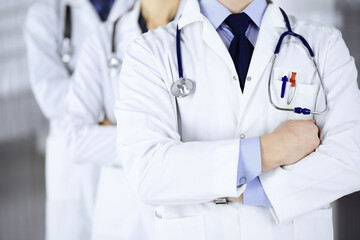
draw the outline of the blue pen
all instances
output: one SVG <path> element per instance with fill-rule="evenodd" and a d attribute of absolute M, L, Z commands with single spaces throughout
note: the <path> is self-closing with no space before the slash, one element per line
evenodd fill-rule
<path fill-rule="evenodd" d="M 286 88 L 286 84 L 288 81 L 288 77 L 286 76 L 285 75 L 282 79 L 282 83 L 283 81 L 282 85 L 281 94 L 281 98 L 284 98 Z"/>

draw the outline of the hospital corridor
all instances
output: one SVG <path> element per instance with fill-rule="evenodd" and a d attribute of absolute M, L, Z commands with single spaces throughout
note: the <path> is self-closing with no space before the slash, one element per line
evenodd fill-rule
<path fill-rule="evenodd" d="M 93 95 L 85 96 L 85 87 L 88 84 L 80 81 L 70 87 L 70 97 L 68 97 L 70 113 L 73 115 L 65 119 L 70 119 L 74 122 L 72 133 L 78 137 L 82 137 L 83 142 L 68 140 L 68 143 L 74 144 L 69 149 L 61 148 L 61 143 L 54 141 L 52 142 L 47 138 L 50 131 L 56 132 L 56 134 L 61 134 L 61 128 L 54 131 L 56 125 L 57 127 L 61 125 L 56 120 L 49 124 L 49 120 L 44 116 L 53 114 L 53 112 L 57 106 L 53 107 L 44 105 L 59 101 L 55 99 L 57 96 L 50 94 L 44 103 L 39 105 L 38 102 L 41 97 L 35 97 L 30 81 L 30 76 L 35 71 L 31 68 L 28 60 L 31 59 L 27 54 L 35 53 L 35 47 L 31 46 L 27 52 L 27 47 L 32 44 L 35 45 L 32 38 L 37 35 L 33 34 L 31 27 L 25 24 L 30 7 L 37 2 L 62 2 L 66 0 L 0 0 L 0 240 L 54 240 L 55 232 L 54 235 L 46 234 L 47 225 L 46 225 L 47 212 L 45 207 L 48 193 L 50 191 L 54 200 L 60 191 L 66 192 L 71 190 L 61 188 L 49 190 L 46 182 L 46 174 L 56 174 L 57 166 L 50 170 L 55 172 L 50 172 L 45 163 L 46 156 L 44 155 L 48 150 L 46 145 L 47 142 L 52 144 L 53 147 L 58 147 L 62 151 L 57 153 L 53 153 L 53 157 L 64 157 L 66 154 L 76 152 L 78 160 L 78 155 L 87 154 L 88 159 L 95 159 L 96 156 L 99 159 L 103 158 L 98 156 L 95 149 L 100 149 L 101 146 L 106 151 L 111 151 L 106 141 L 113 138 L 114 144 L 123 141 L 121 147 L 124 148 L 133 143 L 130 140 L 127 142 L 126 139 L 116 138 L 116 134 L 110 133 L 110 129 L 116 129 L 116 120 L 119 122 L 119 114 L 127 111 L 124 110 L 124 106 L 132 107 L 138 105 L 136 103 L 137 90 L 133 89 L 146 90 L 148 87 L 153 87 L 154 83 L 138 87 L 139 82 L 126 82 L 119 87 L 125 87 L 128 95 L 133 94 L 135 99 L 132 103 L 130 100 L 128 102 L 110 90 L 114 79 L 110 77 L 102 82 L 100 80 L 101 90 L 92 92 Z M 102 42 L 108 42 L 109 44 L 105 49 L 110 52 L 111 49 L 115 49 L 122 54 L 126 52 L 126 47 L 114 44 L 117 35 L 122 35 L 119 39 L 129 45 L 139 35 L 155 28 L 151 28 L 143 22 L 148 19 L 145 11 L 140 13 L 133 13 L 140 10 L 140 0 L 112 0 L 113 9 L 107 11 L 105 18 L 104 13 L 99 11 L 99 17 L 96 11 L 98 6 L 93 2 L 102 2 L 93 0 L 67 0 L 68 2 L 72 2 L 75 7 L 72 9 L 72 13 L 76 13 L 77 9 L 75 5 L 82 2 L 90 2 L 94 4 L 90 6 L 95 9 L 89 19 L 83 18 L 82 20 L 75 17 L 71 18 L 74 23 L 69 29 L 80 29 L 77 20 L 89 28 L 82 33 L 85 36 L 93 36 L 90 33 L 98 33 L 98 39 L 86 39 L 80 43 L 80 38 L 76 38 L 76 31 L 70 36 L 74 38 L 74 44 L 84 46 L 84 51 L 78 52 L 75 46 L 75 53 L 73 54 L 74 59 L 90 59 L 91 56 L 96 56 L 93 63 L 98 63 L 104 58 L 104 64 L 100 63 L 92 67 L 90 62 L 83 61 L 75 64 L 71 58 L 70 62 L 64 59 L 66 56 L 62 55 L 62 63 L 67 64 L 65 70 L 57 70 L 54 66 L 47 66 L 47 61 L 56 60 L 44 51 L 42 57 L 33 60 L 39 65 L 39 76 L 49 71 L 51 76 L 55 78 L 55 73 L 61 75 L 58 80 L 68 74 L 73 76 L 69 77 L 72 81 L 77 77 L 90 78 L 95 75 L 87 71 L 86 69 L 98 69 L 99 76 L 102 76 L 102 68 L 107 68 L 110 63 L 108 63 L 106 57 L 97 52 L 96 54 L 92 50 L 95 49 L 102 49 Z M 360 0 L 271 0 L 284 9 L 288 15 L 294 15 L 300 19 L 310 19 L 328 25 L 331 25 L 341 30 L 342 36 L 350 51 L 351 56 L 353 56 L 358 70 L 360 66 Z M 88 163 L 84 162 L 82 158 L 76 164 L 72 162 L 71 164 L 82 166 L 81 176 L 92 176 L 94 178 L 85 183 L 81 183 L 87 185 L 80 192 L 87 196 L 93 196 L 93 200 L 82 200 L 83 202 L 80 204 L 82 208 L 79 212 L 96 217 L 98 219 L 95 222 L 98 228 L 92 230 L 92 235 L 95 231 L 98 238 L 91 237 L 84 232 L 88 231 L 88 222 L 76 222 L 81 216 L 74 215 L 74 228 L 81 228 L 79 235 L 81 237 L 62 240 L 90 240 L 90 239 L 128 240 L 121 237 L 114 237 L 119 233 L 115 231 L 117 225 L 106 217 L 111 215 L 111 209 L 108 212 L 101 212 L 100 208 L 93 211 L 86 212 L 95 204 L 94 201 L 102 202 L 102 204 L 115 204 L 118 199 L 125 201 L 119 205 L 128 206 L 132 202 L 132 199 L 123 199 L 119 196 L 114 191 L 114 199 L 103 199 L 101 195 L 94 197 L 96 194 L 106 194 L 107 198 L 111 198 L 113 193 L 109 186 L 105 184 L 112 180 L 112 178 L 102 177 L 100 173 L 94 170 L 96 168 L 97 170 L 101 164 L 104 164 L 101 171 L 107 172 L 108 176 L 114 177 L 121 167 L 118 161 L 91 162 L 91 167 L 87 168 L 85 173 L 84 168 Z M 331 204 L 333 210 L 333 218 L 334 240 L 360 240 L 360 192 L 354 187 L 354 193 L 349 194 L 345 189 L 340 198 Z M 143 190 L 152 184 L 144 184 L 145 181 L 138 176 L 144 177 L 146 179 L 147 175 L 140 171 L 148 167 L 145 163 L 142 165 L 130 164 L 130 160 L 126 160 L 125 166 L 132 170 L 126 169 L 128 175 L 131 176 L 125 181 L 134 181 L 129 186 L 140 191 L 140 196 L 144 197 L 145 200 L 152 203 L 153 202 L 157 205 L 168 199 L 171 202 L 170 207 L 166 206 L 159 211 L 165 216 L 178 217 L 177 214 L 194 210 L 194 215 L 200 215 L 202 207 L 175 209 L 178 202 L 174 200 L 172 195 L 162 194 L 159 193 L 166 188 L 156 187 L 155 191 Z M 129 49 L 134 49 L 134 54 L 130 53 L 130 57 L 124 61 L 129 61 L 124 64 L 126 72 L 123 77 L 121 72 L 121 79 L 131 78 L 135 72 L 130 63 L 139 64 L 138 66 L 147 66 L 137 61 L 145 60 L 147 53 L 141 52 L 142 46 L 140 44 L 146 44 L 145 41 L 137 41 L 137 44 Z M 186 99 L 187 94 L 196 94 L 197 92 L 203 94 L 204 91 L 197 89 L 204 86 L 199 84 L 192 86 L 191 79 L 188 82 L 182 82 L 181 89 L 171 93 L 176 97 L 176 105 L 173 106 L 182 107 L 180 99 Z M 191 59 L 191 54 L 183 52 L 189 51 L 190 48 L 181 41 L 184 61 L 182 63 L 184 65 L 184 73 L 186 77 L 186 71 L 191 77 L 196 76 L 198 69 L 190 67 L 190 70 L 186 67 L 189 62 L 195 62 L 198 59 Z M 132 116 L 131 113 L 123 119 L 120 117 L 122 125 L 132 121 L 133 119 L 141 119 L 142 124 L 133 123 L 141 128 L 152 120 L 146 119 L 145 121 L 140 115 Z M 67 22 L 62 22 L 52 28 L 50 25 L 49 36 L 45 37 L 60 36 L 66 38 L 66 30 L 56 33 L 55 30 L 58 26 L 62 29 L 64 25 L 66 29 Z M 148 210 L 143 205 L 145 203 L 136 203 L 134 212 L 140 214 Z M 143 221 L 130 217 L 129 220 L 121 222 L 124 224 L 138 224 L 139 227 L 142 223 L 148 227 Z M 156 41 L 149 41 L 146 51 L 153 51 L 157 53 L 153 54 L 155 59 L 157 56 L 162 56 L 152 49 L 152 47 L 156 48 Z M 158 123 L 152 123 L 151 130 L 146 133 L 151 137 L 152 131 L 156 131 L 158 126 L 162 126 L 166 120 Z M 104 27 L 99 29 L 89 26 L 97 21 L 90 19 L 94 15 Z M 186 35 L 189 31 L 177 29 L 177 34 L 181 33 L 181 39 L 191 39 Z M 78 176 L 67 175 L 67 171 L 61 172 L 65 176 L 64 181 L 70 181 L 72 178 L 78 180 Z M 144 70 L 144 77 L 158 76 L 151 69 L 147 72 Z M 36 11 L 31 12 L 35 17 L 32 23 L 41 24 L 47 21 L 36 19 Z M 89 125 L 90 127 L 77 131 L 77 127 L 82 127 L 89 122 L 95 121 L 95 125 Z M 95 128 L 99 130 L 94 130 L 99 138 L 102 137 L 101 141 L 95 137 L 93 138 L 90 136 L 91 129 Z M 175 19 L 180 15 L 177 8 L 172 13 L 170 20 Z M 158 132 L 164 131 L 166 136 L 173 136 L 171 130 L 169 134 L 167 125 Z M 131 17 L 136 17 L 135 22 L 138 29 L 133 30 L 134 27 L 130 25 Z M 134 151 L 128 153 L 126 156 L 133 156 L 138 153 L 130 147 L 126 148 L 127 151 Z M 64 229 L 69 227 L 70 223 L 61 223 L 55 220 L 51 223 L 61 225 L 63 224 Z M 53 45 L 41 42 L 38 47 L 46 49 Z M 162 61 L 169 64 L 170 68 L 174 65 L 177 72 L 179 63 L 170 63 L 170 61 Z M 181 129 L 185 132 L 188 131 L 188 135 L 185 135 L 184 139 L 191 139 L 190 130 L 185 128 Z M 173 48 L 171 51 L 175 53 L 175 49 L 177 53 L 182 52 L 175 46 L 175 36 L 173 41 Z M 129 187 L 123 183 L 120 186 L 125 195 Z M 148 240 L 139 233 L 137 238 L 132 237 L 128 239 Z M 179 10 L 186 1 L 198 2 L 197 0 L 180 0 Z M 136 132 L 134 128 L 129 128 L 128 132 L 125 125 L 121 129 L 126 130 L 126 134 L 130 134 L 131 131 Z M 171 174 L 164 174 L 162 181 L 166 182 L 166 177 L 171 179 Z M 251 78 L 246 78 L 246 87 L 250 87 Z M 183 124 L 186 124 L 189 119 L 196 119 L 188 116 L 184 118 Z M 179 79 L 187 79 L 182 77 L 182 69 L 179 66 Z M 94 105 L 94 109 L 91 109 L 84 102 L 91 103 Z M 140 156 L 142 153 L 144 157 L 148 153 L 145 149 L 144 152 L 138 151 Z M 113 98 L 118 97 L 117 102 L 108 103 Z M 103 91 L 112 92 L 103 98 Z M 291 46 L 285 46 L 284 51 L 293 49 Z M 154 192 L 159 194 L 159 199 L 151 195 Z M 145 136 L 144 139 L 136 139 L 136 137 L 132 141 L 146 141 Z M 130 230 L 126 233 L 129 237 L 134 231 Z M 64 7 L 60 12 L 66 14 L 67 11 Z M 103 105 L 95 103 L 96 101 L 104 101 Z M 75 193 L 73 197 L 69 194 L 68 199 L 73 200 L 72 197 L 75 199 Z M 122 1 L 123 5 L 116 5 L 117 1 Z M 44 64 L 41 63 L 41 58 L 47 59 Z M 245 135 L 238 133 L 241 139 L 245 138 Z M 191 200 L 185 198 L 187 204 L 192 203 Z M 161 107 L 165 108 L 170 104 L 162 104 Z M 160 72 L 163 74 L 173 74 L 165 71 Z M 115 30 L 108 30 L 113 28 L 120 29 L 116 33 Z M 128 19 L 129 25 L 121 18 Z M 88 151 L 83 145 L 89 144 Z M 112 11 L 118 10 L 116 17 Z M 160 32 L 159 36 L 162 37 L 165 31 Z M 35 93 L 40 95 L 45 93 L 41 91 Z M 203 232 L 207 233 L 208 229 L 204 227 Z M 210 2 L 210 0 L 201 0 L 200 2 Z M 185 27 L 188 22 L 178 26 Z M 286 82 L 281 91 L 285 91 Z M 278 79 L 279 87 L 281 83 L 281 78 Z M 115 66 L 118 60 L 113 59 Z M 102 132 L 101 127 L 108 129 Z M 103 188 L 95 189 L 102 184 Z M 168 6 L 164 0 L 164 8 Z M 71 208 L 67 205 L 63 210 Z M 208 238 L 196 238 L 200 240 L 204 240 Z M 50 14 L 43 10 L 44 15 Z M 360 85 L 360 78 L 358 76 L 357 80 Z M 194 218 L 194 224 L 199 222 Z M 332 240 L 327 238 L 317 240 Z M 155 36 L 150 33 L 149 38 Z M 206 111 L 207 107 L 199 111 Z M 51 184 L 58 184 L 55 180 Z M 244 238 L 244 239 L 258 240 L 258 239 Z M 137 112 L 133 109 L 128 112 Z M 298 240 L 305 240 L 304 238 L 298 238 Z M 172 25 L 175 30 L 177 25 Z M 311 36 L 308 32 L 304 35 Z M 324 205 L 319 202 L 319 207 Z M 315 47 L 321 47 L 319 43 Z M 207 56 L 213 56 L 209 52 Z M 181 56 L 173 59 L 181 59 Z M 166 141 L 166 138 L 158 141 Z M 334 187 L 342 187 L 334 184 Z M 209 137 L 212 141 L 214 136 Z M 162 54 L 167 56 L 168 52 Z M 303 90 L 299 87 L 297 91 Z M 238 69 L 234 67 L 232 68 L 237 71 Z M 94 89 L 91 86 L 89 91 Z M 146 5 L 141 5 L 144 9 Z M 110 33 L 107 37 L 105 33 Z M 260 35 L 258 43 L 261 41 Z M 115 71 L 114 76 L 118 76 Z M 280 89 L 278 94 L 280 99 Z M 59 113 L 61 118 L 63 113 Z M 80 113 L 85 113 L 79 117 Z M 273 199 L 269 197 L 271 203 Z M 347 116 L 341 116 L 346 119 Z M 170 121 L 171 118 L 165 118 Z M 192 176 L 189 170 L 189 176 Z M 180 181 L 173 184 L 179 184 Z M 172 193 L 177 191 L 168 191 Z M 232 238 L 223 238 L 227 240 Z M 76 114 L 78 109 L 79 115 Z M 59 45 L 59 41 L 55 41 Z M 228 59 L 236 59 L 233 57 Z M 329 94 L 329 98 L 333 97 Z M 116 108 L 114 116 L 114 108 Z M 354 140 L 356 137 L 354 132 Z M 91 139 L 95 139 L 92 143 Z M 75 145 L 77 149 L 73 149 Z M 360 154 L 358 160 L 360 162 Z M 343 183 L 339 181 L 339 185 Z M 184 9 L 186 12 L 187 6 Z M 128 34 L 125 31 L 131 32 Z M 114 50 L 112 53 L 115 56 Z M 190 100 L 193 97 L 190 95 Z M 360 103 L 357 103 L 358 108 Z M 154 106 L 149 103 L 149 106 Z M 48 108 L 44 111 L 43 108 Z M 103 113 L 99 114 L 96 111 Z M 162 116 L 162 113 L 157 113 Z M 360 142 L 357 142 L 358 147 Z M 75 189 L 77 186 L 72 186 Z M 59 208 L 58 211 L 63 211 Z M 261 2 L 256 0 L 254 2 Z M 200 10 L 202 6 L 200 3 Z M 267 186 L 263 185 L 265 189 Z M 165 234 L 164 236 L 171 236 Z M 95 190 L 91 189 L 92 186 Z M 227 111 L 227 108 L 223 112 Z M 120 132 L 119 127 L 117 129 Z"/>

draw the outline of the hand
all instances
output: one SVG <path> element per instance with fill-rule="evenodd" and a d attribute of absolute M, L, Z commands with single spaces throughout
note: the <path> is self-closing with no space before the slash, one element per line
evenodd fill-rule
<path fill-rule="evenodd" d="M 296 163 L 306 156 L 314 151 L 320 145 L 319 130 L 314 119 L 311 120 L 292 120 L 284 122 L 271 133 L 260 137 L 262 161 L 262 171 L 265 172 L 282 165 L 288 165 Z"/>
<path fill-rule="evenodd" d="M 236 198 L 237 197 L 226 197 L 227 201 L 232 202 L 241 202 L 242 204 L 243 200 L 243 194 L 240 195 L 240 196 Z"/>
<path fill-rule="evenodd" d="M 101 126 L 110 126 L 115 125 L 109 121 L 110 120 L 104 119 L 103 121 L 98 124 Z"/>

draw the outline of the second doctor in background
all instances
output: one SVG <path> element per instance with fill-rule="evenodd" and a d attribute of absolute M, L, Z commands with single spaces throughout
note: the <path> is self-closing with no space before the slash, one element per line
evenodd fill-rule
<path fill-rule="evenodd" d="M 149 30 L 165 25 L 174 18 L 179 6 L 180 0 L 143 0 L 137 2 L 131 11 L 120 18 L 98 28 L 85 42 L 79 57 L 77 68 L 74 74 L 74 80 L 71 85 L 69 95 L 69 101 L 68 122 L 72 129 L 71 140 L 71 150 L 74 160 L 89 165 L 102 166 L 93 221 L 92 239 L 130 239 L 152 239 L 154 230 L 154 208 L 139 201 L 130 188 L 129 183 L 122 168 L 116 148 L 116 120 L 114 114 L 114 108 L 119 80 L 119 72 L 121 68 L 121 62 L 128 46 L 133 40 Z M 106 119 L 106 125 L 98 125 L 99 119 Z"/>
<path fill-rule="evenodd" d="M 356 80 L 357 70 L 339 31 L 331 27 L 290 17 L 290 24 L 286 24 L 286 18 L 276 4 L 262 0 L 188 0 L 178 20 L 166 26 L 145 34 L 131 45 L 124 60 L 118 90 L 118 96 L 115 113 L 118 125 L 118 146 L 130 183 L 145 202 L 158 205 L 155 226 L 157 239 L 218 240 L 283 240 L 329 240 L 333 238 L 332 213 L 328 203 L 360 189 L 360 95 Z M 294 38 L 286 38 L 273 70 L 272 57 L 281 35 L 291 28 L 306 38 L 315 52 L 315 57 L 324 85 L 322 89 L 314 65 L 306 48 Z M 275 109 L 269 101 L 270 92 L 275 103 L 284 108 L 301 107 L 321 112 L 327 104 L 327 111 L 321 115 L 302 115 Z M 287 105 L 287 99 L 293 90 L 289 90 L 294 83 L 296 89 L 294 98 Z M 182 71 L 185 78 L 193 81 L 195 88 L 191 88 L 191 82 L 178 82 Z M 291 82 L 280 81 L 289 75 Z M 284 98 L 280 93 L 280 88 L 286 90 Z M 268 87 L 270 75 L 273 79 Z M 192 90 L 188 96 L 183 96 Z M 321 143 L 318 135 L 319 128 Z"/>
<path fill-rule="evenodd" d="M 99 169 L 93 166 L 82 166 L 73 162 L 69 157 L 68 128 L 64 119 L 68 104 L 66 100 L 68 91 L 84 39 L 103 21 L 113 18 L 114 13 L 117 17 L 127 11 L 131 5 L 131 0 L 113 0 L 107 1 L 91 0 L 42 0 L 36 2 L 29 10 L 24 30 L 28 55 L 29 70 L 32 89 L 35 97 L 43 113 L 50 122 L 50 129 L 46 144 L 46 240 L 52 240 L 56 239 L 63 240 L 86 240 L 90 239 L 91 219 Z M 108 17 L 111 7 L 113 9 Z"/>

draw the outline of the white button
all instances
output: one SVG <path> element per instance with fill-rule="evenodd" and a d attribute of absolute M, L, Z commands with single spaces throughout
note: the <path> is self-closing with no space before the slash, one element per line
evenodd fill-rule
<path fill-rule="evenodd" d="M 246 79 L 247 81 L 251 81 L 252 80 L 251 76 L 248 76 Z"/>
<path fill-rule="evenodd" d="M 245 137 L 244 133 L 243 135 L 242 133 L 240 136 L 241 139 L 244 139 Z"/>
<path fill-rule="evenodd" d="M 240 179 L 240 184 L 245 184 L 246 183 L 246 179 L 247 178 L 243 177 L 241 178 Z"/>
<path fill-rule="evenodd" d="M 235 76 L 233 76 L 233 80 L 237 81 L 237 77 Z"/>

